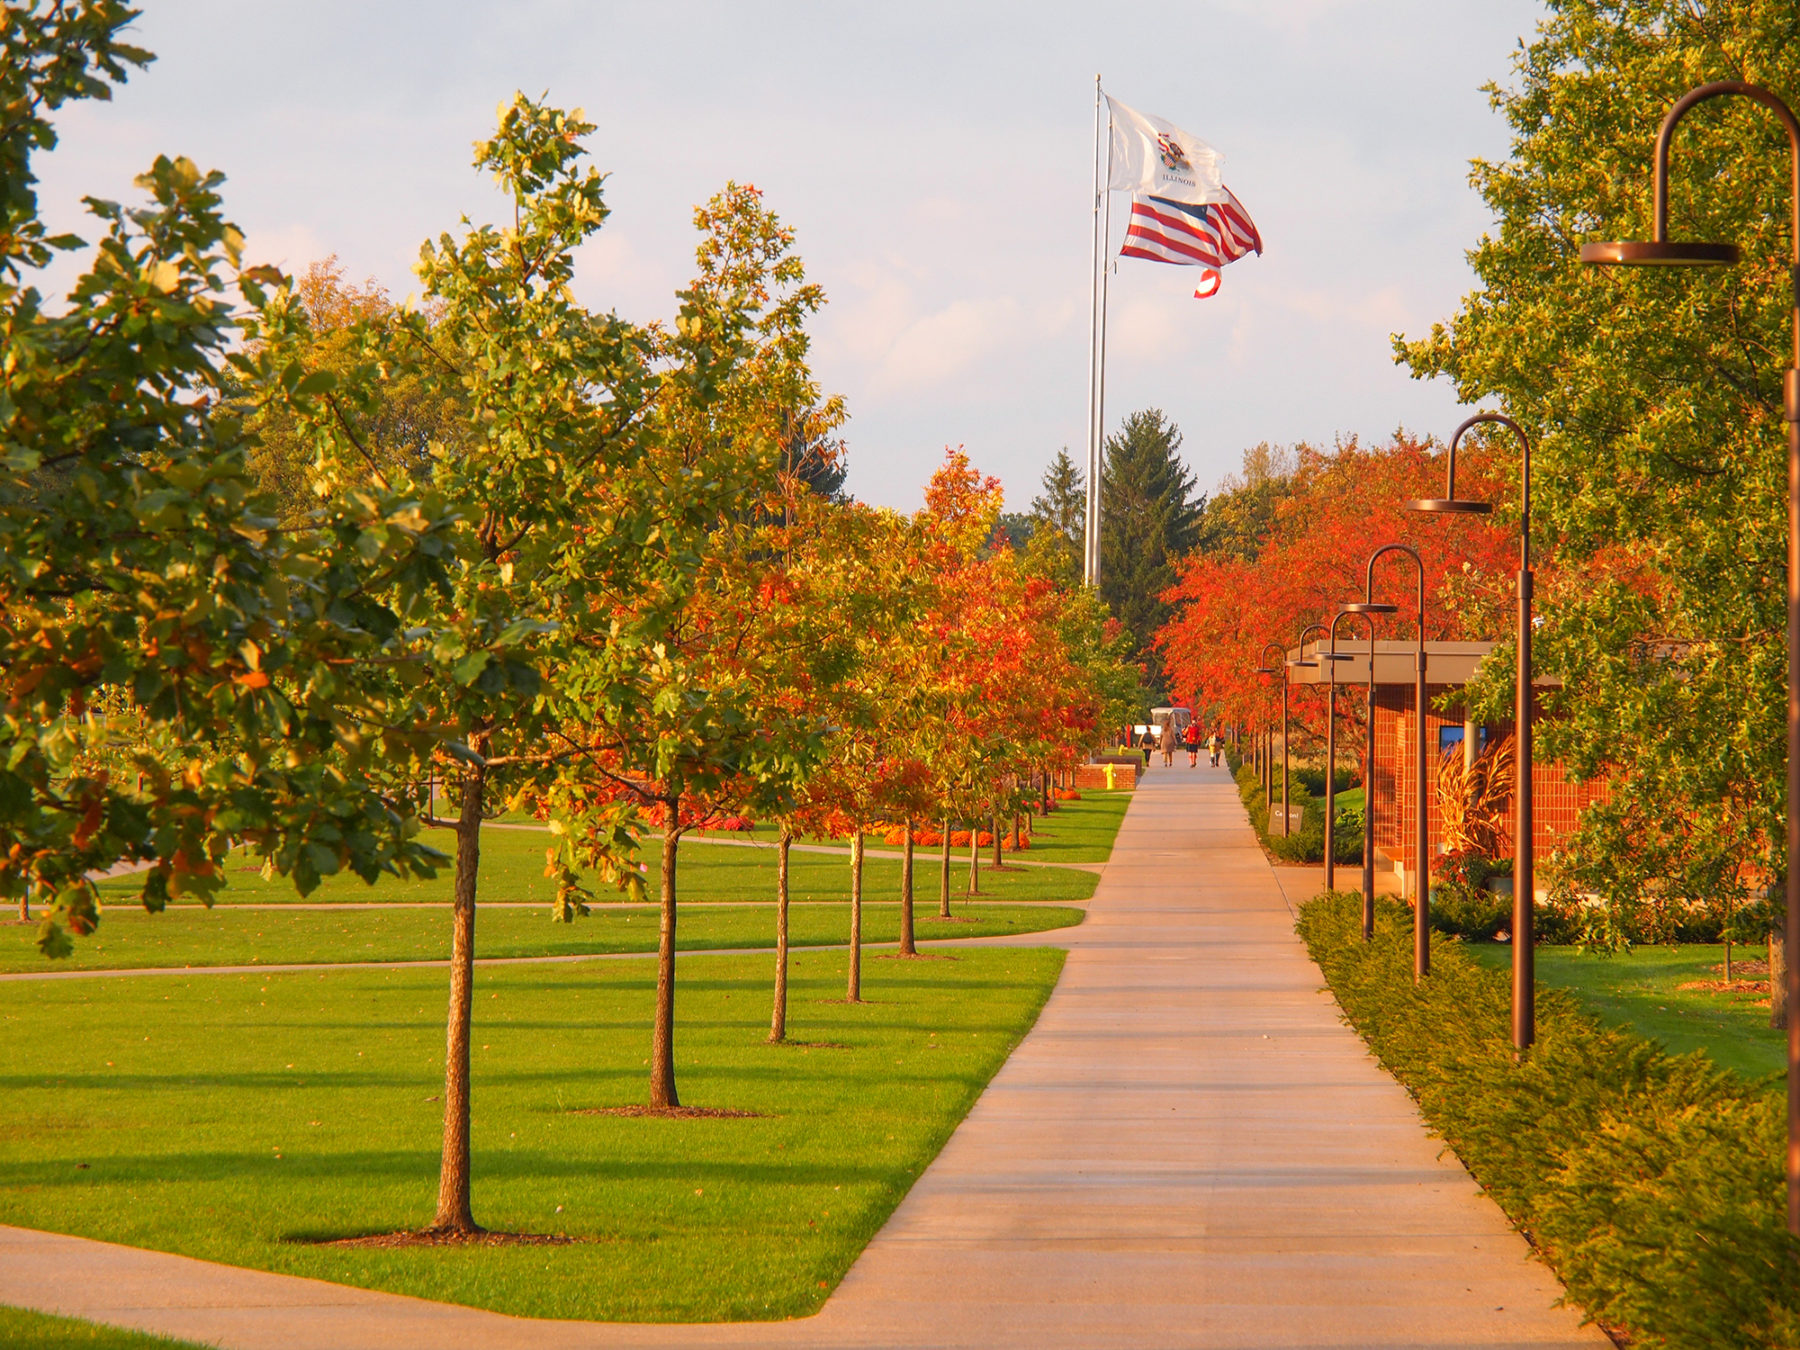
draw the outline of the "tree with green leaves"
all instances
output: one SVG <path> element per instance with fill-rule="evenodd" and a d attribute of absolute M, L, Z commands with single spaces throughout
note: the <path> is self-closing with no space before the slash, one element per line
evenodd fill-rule
<path fill-rule="evenodd" d="M 1058 451 L 1043 475 L 1041 494 L 1031 501 L 1030 518 L 1078 562 L 1083 558 L 1086 527 L 1087 488 L 1084 470 L 1070 457 L 1066 445 Z M 1024 547 L 1024 541 L 1018 541 L 1018 547 Z"/>
<path fill-rule="evenodd" d="M 1279 508 L 1293 493 L 1296 468 L 1304 447 L 1277 447 L 1265 442 L 1244 451 L 1240 471 L 1226 476 L 1206 501 L 1196 540 L 1196 549 L 1205 554 L 1248 562 L 1255 559 L 1274 528 Z"/>
<path fill-rule="evenodd" d="M 1149 642 L 1170 615 L 1163 596 L 1176 580 L 1175 563 L 1195 546 L 1206 503 L 1193 475 L 1180 458 L 1181 433 L 1160 409 L 1147 409 L 1127 415 L 1119 432 L 1107 438 L 1102 484 L 1102 507 L 1100 591 L 1111 609 L 1139 643 L 1147 688 L 1154 697 L 1162 697 L 1161 655 Z"/>
<path fill-rule="evenodd" d="M 754 187 L 732 183 L 696 211 L 698 277 L 683 295 L 699 322 L 656 335 L 658 356 L 673 370 L 691 369 L 704 380 L 667 382 L 649 420 L 659 437 L 648 463 L 656 479 L 682 494 L 683 514 L 663 524 L 657 546 L 696 564 L 665 592 L 680 598 L 650 660 L 608 675 L 631 694 L 595 704 L 582 729 L 595 777 L 650 813 L 662 830 L 661 911 L 657 996 L 653 1022 L 649 1106 L 660 1111 L 680 1110 L 674 1051 L 679 843 L 686 830 L 728 801 L 760 814 L 785 817 L 823 754 L 821 720 L 790 698 L 794 686 L 815 687 L 842 677 L 841 642 L 820 632 L 825 615 L 795 612 L 781 601 L 786 581 L 785 539 L 767 523 L 793 518 L 806 477 L 790 470 L 787 454 L 797 427 L 815 444 L 827 442 L 843 419 L 841 399 L 822 397 L 808 366 L 807 320 L 825 303 L 822 288 L 807 281 L 792 236 Z M 705 365 L 691 344 L 703 334 L 712 346 Z"/>
<path fill-rule="evenodd" d="M 142 863 L 140 899 L 152 911 L 176 897 L 211 900 L 231 847 L 246 842 L 304 892 L 330 872 L 425 874 L 441 857 L 418 843 L 411 804 L 382 765 L 410 765 L 432 734 L 417 725 L 410 696 L 381 674 L 403 622 L 373 592 L 441 585 L 450 512 L 376 486 L 319 500 L 319 528 L 295 535 L 279 528 L 279 504 L 256 485 L 238 393 L 247 382 L 269 397 L 303 387 L 303 370 L 251 365 L 236 344 L 255 337 L 275 271 L 240 268 L 241 233 L 222 215 L 221 176 L 163 156 L 137 181 L 148 201 L 134 208 L 89 199 L 102 238 L 64 303 L 48 311 L 30 276 L 83 241 L 47 234 L 38 215 L 32 158 L 57 144 L 51 115 L 73 100 L 101 98 L 152 55 L 119 40 L 135 11 L 103 0 L 83 5 L 9 4 L 0 9 L 0 480 L 0 674 L 0 892 L 45 902 L 39 946 L 56 957 L 100 918 L 91 874 L 123 861 Z"/>
<path fill-rule="evenodd" d="M 673 644 L 699 585 L 711 536 L 738 506 L 747 483 L 774 474 L 773 438 L 733 437 L 749 367 L 763 355 L 752 340 L 764 274 L 709 275 L 683 294 L 675 323 L 646 329 L 583 309 L 571 295 L 574 252 L 606 219 L 600 174 L 585 162 L 581 141 L 593 128 L 580 117 L 516 95 L 475 157 L 514 204 L 508 227 L 473 226 L 424 245 L 418 267 L 428 308 L 367 318 L 359 326 L 360 360 L 316 372 L 296 387 L 293 409 L 314 438 L 317 475 L 407 485 L 421 501 L 446 503 L 460 523 L 451 540 L 456 562 L 439 585 L 391 596 L 406 619 L 410 659 L 393 667 L 454 755 L 456 852 L 442 1168 L 434 1233 L 478 1234 L 470 1203 L 468 1080 L 477 886 L 483 818 L 508 804 L 533 799 L 549 815 L 559 911 L 579 911 L 585 899 L 584 874 L 641 894 L 635 851 L 645 825 L 641 800 L 615 790 L 619 777 L 678 783 L 693 726 L 671 727 L 667 713 L 712 720 L 732 715 L 695 683 L 694 670 Z M 369 445 L 387 382 L 418 373 L 467 409 L 468 439 L 433 447 L 429 466 L 382 462 Z M 271 325 L 260 358 L 267 363 L 316 350 L 303 308 L 290 297 L 283 328 Z"/>
<path fill-rule="evenodd" d="M 1800 90 L 1792 5 L 1740 0 L 1697 6 L 1678 0 L 1553 0 L 1534 40 L 1515 57 L 1516 86 L 1489 90 L 1515 134 L 1507 159 L 1475 162 L 1471 178 L 1499 222 L 1469 253 L 1479 284 L 1453 319 L 1419 340 L 1396 339 L 1397 357 L 1419 377 L 1447 376 L 1467 403 L 1486 401 L 1517 419 L 1535 438 L 1532 515 L 1539 551 L 1555 546 L 1562 580 L 1540 589 L 1536 662 L 1563 682 L 1547 694 L 1541 749 L 1581 776 L 1605 775 L 1611 798 L 1585 812 L 1579 832 L 1557 851 L 1561 883 L 1612 902 L 1594 911 L 1614 937 L 1666 927 L 1678 909 L 1661 900 L 1728 902 L 1784 870 L 1786 462 L 1781 383 L 1791 315 L 1788 142 L 1774 118 L 1739 99 L 1706 103 L 1683 121 L 1672 151 L 1671 237 L 1738 242 L 1745 264 L 1719 269 L 1589 269 L 1576 258 L 1584 240 L 1651 237 L 1652 146 L 1663 114 L 1689 87 L 1715 78 L 1759 81 L 1793 98 Z M 1477 692 L 1492 709 L 1511 707 L 1510 657 L 1499 652 Z"/>

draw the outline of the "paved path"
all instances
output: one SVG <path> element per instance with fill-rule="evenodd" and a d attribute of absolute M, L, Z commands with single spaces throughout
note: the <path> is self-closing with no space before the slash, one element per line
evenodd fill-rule
<path fill-rule="evenodd" d="M 1046 935 L 1072 947 L 1067 969 L 1038 1023 L 818 1316 L 799 1323 L 687 1327 L 539 1322 L 0 1227 L 0 1303 L 28 1304 L 249 1350 L 477 1350 L 576 1350 L 619 1346 L 1032 1347 L 1605 1347 L 1605 1339 L 1553 1304 L 1560 1288 L 1460 1167 L 1426 1133 L 1410 1101 L 1345 1026 L 1291 929 L 1289 910 L 1222 771 L 1177 768 L 1144 779 L 1083 927 Z"/>

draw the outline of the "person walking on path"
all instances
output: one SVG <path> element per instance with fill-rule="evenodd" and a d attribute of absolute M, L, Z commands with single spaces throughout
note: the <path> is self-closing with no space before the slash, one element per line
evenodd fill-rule
<path fill-rule="evenodd" d="M 1210 754 L 1210 767 L 1218 767 L 1223 746 L 1222 738 L 1216 730 L 1209 736 L 1208 747 Z"/>
<path fill-rule="evenodd" d="M 1197 767 L 1199 749 L 1201 742 L 1201 733 L 1197 722 L 1190 722 L 1185 737 L 1188 750 L 1190 767 Z"/>
<path fill-rule="evenodd" d="M 1177 735 L 1172 719 L 1165 718 L 1158 724 L 1158 741 L 1165 767 L 1173 766 Z"/>

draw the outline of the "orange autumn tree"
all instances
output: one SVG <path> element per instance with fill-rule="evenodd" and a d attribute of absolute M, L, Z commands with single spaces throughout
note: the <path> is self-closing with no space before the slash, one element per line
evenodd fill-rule
<path fill-rule="evenodd" d="M 1443 496 L 1443 457 L 1436 444 L 1403 436 L 1367 449 L 1352 439 L 1327 453 L 1300 445 L 1287 487 L 1246 558 L 1223 550 L 1195 552 L 1182 562 L 1177 583 L 1165 596 L 1176 612 L 1154 639 L 1164 654 L 1172 692 L 1191 706 L 1229 723 L 1267 724 L 1281 683 L 1254 674 L 1266 642 L 1291 647 L 1307 624 L 1328 622 L 1341 603 L 1363 596 L 1368 557 L 1383 544 L 1403 541 L 1418 550 L 1426 566 L 1428 640 L 1486 639 L 1505 631 L 1517 544 L 1511 523 L 1491 517 L 1446 517 L 1408 512 L 1403 503 L 1410 498 Z M 1377 595 L 1401 605 L 1399 614 L 1376 621 L 1380 639 L 1410 639 L 1418 633 L 1413 608 L 1416 583 L 1409 564 L 1389 562 L 1376 572 Z M 1478 445 L 1459 454 L 1458 496 L 1498 501 L 1505 495 L 1495 476 L 1511 470 Z M 1324 698 L 1295 695 L 1291 715 L 1299 737 L 1323 737 Z M 1358 701 L 1339 698 L 1339 712 L 1355 726 L 1365 714 Z M 1359 639 L 1367 632 L 1359 621 L 1340 630 Z"/>

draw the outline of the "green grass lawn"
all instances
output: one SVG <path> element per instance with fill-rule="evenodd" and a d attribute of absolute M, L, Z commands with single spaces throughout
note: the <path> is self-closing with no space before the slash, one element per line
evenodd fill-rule
<path fill-rule="evenodd" d="M 1118 829 L 1133 794 L 1129 789 L 1112 790 L 1084 790 L 1080 801 L 1058 802 L 1058 810 L 1047 817 L 1034 817 L 1030 847 L 1019 855 L 1006 854 L 1007 861 L 1036 862 L 1106 862 Z M 696 838 L 750 838 L 766 842 L 774 840 L 778 831 L 773 824 L 762 823 L 746 834 L 695 835 Z M 935 869 L 939 864 L 941 846 L 918 847 L 918 867 Z M 966 844 L 953 851 L 954 863 L 966 872 L 969 850 Z M 807 837 L 800 842 L 844 847 L 845 840 Z M 868 847 L 891 852 L 889 846 L 872 836 Z M 990 849 L 983 854 L 984 875 L 991 853 Z"/>
<path fill-rule="evenodd" d="M 234 854 L 227 862 L 227 882 L 215 903 L 449 903 L 453 876 L 447 865 L 432 879 L 383 878 L 371 887 L 350 873 L 327 878 L 310 894 L 302 898 L 285 877 L 265 878 L 249 854 Z M 683 842 L 679 866 L 679 895 L 685 901 L 774 899 L 776 849 L 694 841 Z M 483 831 L 479 898 L 484 902 L 541 903 L 547 908 L 554 896 L 554 883 L 543 874 L 548 837 L 539 831 L 492 828 Z M 790 889 L 793 900 L 849 900 L 848 849 L 841 855 L 794 851 L 790 856 Z M 982 888 L 1009 899 L 1069 899 L 1092 894 L 1091 874 L 1083 891 L 1051 879 L 1060 869 L 1008 868 L 993 878 L 984 858 Z M 1113 810 L 1097 810 L 1071 820 L 1058 841 L 1083 853 L 1099 852 L 1096 858 L 1046 857 L 1050 861 L 1103 861 L 1124 810 L 1122 802 Z M 865 859 L 865 896 L 899 896 L 900 862 L 891 858 Z M 98 883 L 103 903 L 136 905 L 143 881 L 130 874 Z M 938 879 L 936 855 L 922 851 L 916 859 L 915 897 L 936 902 Z M 660 883 L 660 857 L 651 849 L 645 856 L 645 882 L 653 897 Z M 449 830 L 427 830 L 421 837 L 442 851 L 451 852 L 455 843 Z M 966 852 L 953 872 L 953 897 L 961 895 L 967 876 Z M 619 893 L 596 884 L 594 893 L 602 901 L 620 898 Z M 1033 859 L 1057 846 L 1046 840 L 1046 848 L 1031 850 Z"/>
<path fill-rule="evenodd" d="M 9 1350 L 199 1350 L 195 1343 L 170 1339 L 69 1318 L 51 1316 L 19 1309 L 0 1306 L 0 1345 Z"/>
<path fill-rule="evenodd" d="M 1720 945 L 1698 944 L 1675 947 L 1644 946 L 1610 955 L 1581 952 L 1573 947 L 1540 945 L 1535 956 L 1539 984 L 1569 989 L 1601 1019 L 1654 1039 L 1676 1053 L 1703 1050 L 1720 1066 L 1753 1078 L 1785 1070 L 1785 1033 L 1768 1027 L 1769 1007 L 1754 994 L 1680 989 L 1681 984 L 1719 980 L 1723 951 Z M 1494 968 L 1510 969 L 1511 951 L 1505 944 L 1468 943 L 1463 950 Z M 1734 946 L 1734 961 L 1749 958 L 1766 959 L 1766 949 Z"/>
<path fill-rule="evenodd" d="M 0 1221 L 538 1317 L 665 1320 L 785 1318 L 815 1311 L 1033 1022 L 1064 961 L 1057 949 L 962 948 L 947 959 L 866 961 L 864 1005 L 843 1004 L 844 953 L 803 951 L 793 958 L 789 1046 L 765 1044 L 771 971 L 767 956 L 691 957 L 680 966 L 676 1059 L 686 1105 L 758 1111 L 756 1118 L 659 1119 L 580 1114 L 645 1100 L 654 963 L 482 968 L 476 978 L 474 1053 L 474 1195 L 477 1218 L 492 1229 L 573 1235 L 574 1245 L 471 1249 L 332 1247 L 315 1240 L 419 1227 L 431 1218 L 440 1143 L 444 989 L 442 971 L 387 970 L 12 983 L 0 991 Z"/>
<path fill-rule="evenodd" d="M 127 878 L 101 883 L 109 904 L 96 933 L 76 940 L 74 956 L 52 967 L 35 949 L 35 925 L 0 922 L 0 972 L 221 964 L 439 959 L 448 956 L 449 921 L 446 909 L 402 908 L 392 902 L 448 905 L 449 872 L 429 881 L 387 879 L 370 888 L 355 878 L 330 878 L 309 899 L 355 907 L 322 911 L 297 907 L 290 883 L 237 869 L 213 910 L 178 905 L 158 915 L 143 911 Z M 653 909 L 612 903 L 595 905 L 589 917 L 564 926 L 550 921 L 550 884 L 542 877 L 544 838 L 541 834 L 495 829 L 484 834 L 482 890 L 489 902 L 530 903 L 530 909 L 484 908 L 477 920 L 477 949 L 480 956 L 519 956 L 644 951 L 655 947 L 658 923 Z M 681 854 L 679 944 L 686 949 L 773 945 L 775 851 L 695 842 Z M 965 897 L 966 873 L 952 875 L 953 923 L 937 922 L 938 872 L 921 867 L 915 878 L 915 912 L 921 937 L 970 937 L 1043 930 L 1081 921 L 1079 912 L 1037 903 L 1090 898 L 1098 879 L 1092 872 L 1055 868 L 983 869 L 979 900 Z M 846 857 L 795 853 L 790 858 L 791 938 L 796 944 L 823 945 L 848 941 L 849 868 Z M 865 860 L 865 936 L 872 942 L 897 940 L 900 867 L 896 861 Z M 733 909 L 703 907 L 716 902 L 736 902 Z"/>
<path fill-rule="evenodd" d="M 94 935 L 77 941 L 73 957 L 50 963 L 36 950 L 34 925 L 0 923 L 0 972 L 217 966 L 268 963 L 391 961 L 447 959 L 450 951 L 450 912 L 444 908 L 422 909 L 373 905 L 337 910 L 221 906 L 211 909 L 179 908 L 152 915 L 139 909 L 110 909 Z M 565 955 L 655 951 L 660 917 L 653 907 L 600 908 L 568 925 L 554 922 L 546 909 L 491 908 L 477 912 L 476 945 L 478 957 Z M 937 920 L 935 895 L 929 905 L 915 904 L 916 932 L 921 940 L 1034 932 L 1080 923 L 1083 911 L 1060 906 L 953 903 L 954 920 Z M 773 905 L 683 909 L 678 918 L 677 945 L 684 950 L 773 946 L 776 937 Z M 799 947 L 848 942 L 848 905 L 810 903 L 791 907 L 790 942 Z M 873 943 L 898 941 L 899 903 L 865 903 L 863 939 Z M 1095 881 L 1083 873 L 1054 873 L 1056 877 Z"/>

